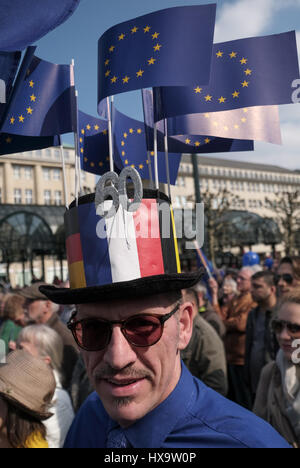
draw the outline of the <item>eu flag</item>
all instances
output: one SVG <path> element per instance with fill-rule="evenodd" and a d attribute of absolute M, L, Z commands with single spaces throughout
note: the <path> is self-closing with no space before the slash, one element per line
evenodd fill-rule
<path fill-rule="evenodd" d="M 99 113 L 103 116 L 101 102 L 105 97 L 129 91 L 155 86 L 183 86 L 196 84 L 199 80 L 203 85 L 209 82 L 216 9 L 215 3 L 210 5 L 192 6 L 170 8 L 139 17 L 112 27 L 101 36 L 98 47 L 98 97 Z"/>
<path fill-rule="evenodd" d="M 258 141 L 263 141 L 275 144 L 282 144 L 281 136 L 279 112 L 278 106 L 261 106 L 257 107 L 252 107 L 220 112 L 181 115 L 167 119 L 168 129 L 168 135 L 190 134 L 195 135 L 208 135 L 226 138 L 245 139 L 250 139 Z"/>
<path fill-rule="evenodd" d="M 1 132 L 26 136 L 45 136 L 58 135 L 76 131 L 77 126 L 76 117 L 76 108 L 73 66 L 69 65 L 58 65 L 33 57 L 26 74 L 25 78 L 17 91 L 14 102 L 12 104 L 1 130 Z"/>
<path fill-rule="evenodd" d="M 7 51 L 21 50 L 36 41 L 67 20 L 73 13 L 78 6 L 80 0 L 44 0 L 40 1 L 34 0 L 1 0 L 0 5 L 0 50 Z"/>
<path fill-rule="evenodd" d="M 120 170 L 124 167 L 134 167 L 139 173 L 142 179 L 150 179 L 149 166 L 149 161 L 147 151 L 147 147 L 144 123 L 133 119 L 121 113 L 114 107 L 113 114 L 114 155 L 118 158 L 116 159 L 117 166 L 121 163 Z M 170 184 L 175 185 L 181 158 L 181 154 L 175 154 L 169 153 Z M 167 183 L 167 177 L 165 161 L 165 154 L 161 152 L 158 155 L 158 167 L 159 181 L 163 183 Z M 151 176 L 154 180 L 154 171 Z M 153 157 L 153 154 L 149 155 L 149 157 Z M 153 170 L 153 162 L 151 165 Z"/>
<path fill-rule="evenodd" d="M 52 147 L 56 146 L 60 146 L 60 139 L 58 136 L 42 137 L 34 137 L 22 136 L 10 134 L 0 134 L 0 155 L 4 155 L 17 153 L 30 151 Z"/>
<path fill-rule="evenodd" d="M 217 137 L 194 135 L 181 135 L 179 136 L 168 137 L 168 141 L 169 151 L 173 153 L 203 154 L 234 152 L 254 151 L 254 144 L 253 140 L 242 140 Z M 158 149 L 161 150 L 162 143 L 158 143 Z"/>
<path fill-rule="evenodd" d="M 79 151 L 81 163 L 81 167 L 84 171 L 100 175 L 104 174 L 106 172 L 110 171 L 109 156 L 108 131 L 108 126 L 107 122 L 87 114 L 81 111 L 78 112 L 79 146 Z"/>
<path fill-rule="evenodd" d="M 12 53 L 4 52 L 0 52 L 0 122 L 1 122 L 5 112 L 6 108 L 6 104 L 8 101 L 12 87 L 20 60 L 21 56 L 21 52 L 10 52 Z"/>
<path fill-rule="evenodd" d="M 187 87 L 163 87 L 154 89 L 155 121 L 172 116 L 195 113 L 215 112 L 253 106 L 279 105 L 292 103 L 291 83 L 299 76 L 299 69 L 295 31 L 275 35 L 250 38 L 215 44 L 213 48 L 213 54 L 210 83 L 206 85 L 199 79 L 195 86 Z"/>

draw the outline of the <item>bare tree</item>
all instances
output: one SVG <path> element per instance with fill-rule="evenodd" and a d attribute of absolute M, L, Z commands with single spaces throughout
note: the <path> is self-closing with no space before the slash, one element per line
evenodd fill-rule
<path fill-rule="evenodd" d="M 204 204 L 205 213 L 206 221 L 206 230 L 208 238 L 209 252 L 209 256 L 212 262 L 215 263 L 215 252 L 217 244 L 216 233 L 216 227 L 217 223 L 221 216 L 225 214 L 228 210 L 236 209 L 241 199 L 239 196 L 235 195 L 226 189 L 220 189 L 217 191 L 212 192 L 206 191 L 201 191 L 201 197 Z"/>
<path fill-rule="evenodd" d="M 293 254 L 295 249 L 295 235 L 300 227 L 300 190 L 296 190 L 291 192 L 286 191 L 275 193 L 275 200 L 271 200 L 266 197 L 265 200 L 266 207 L 274 213 L 274 219 L 278 224 L 283 236 L 283 241 L 285 248 L 286 255 Z"/>

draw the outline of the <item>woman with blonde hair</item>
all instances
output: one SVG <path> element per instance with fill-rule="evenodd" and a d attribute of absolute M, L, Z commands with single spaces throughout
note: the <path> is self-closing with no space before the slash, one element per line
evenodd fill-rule
<path fill-rule="evenodd" d="M 71 400 L 67 392 L 62 388 L 61 379 L 61 367 L 63 356 L 63 343 L 61 337 L 52 329 L 44 325 L 31 325 L 23 329 L 19 336 L 18 343 L 18 347 L 22 348 L 32 355 L 40 357 L 52 368 L 56 382 L 56 387 L 51 408 L 53 415 L 45 424 L 47 431 L 47 440 L 49 444 L 49 448 L 63 448 L 65 437 L 74 418 L 74 412 L 72 406 Z"/>
<path fill-rule="evenodd" d="M 256 414 L 269 422 L 289 443 L 295 447 L 300 448 L 300 289 L 295 289 L 292 293 L 284 295 L 279 304 L 277 316 L 273 321 L 272 326 L 274 332 L 280 348 L 275 360 L 265 366 L 262 371 L 257 391 L 256 398 L 253 410 Z"/>

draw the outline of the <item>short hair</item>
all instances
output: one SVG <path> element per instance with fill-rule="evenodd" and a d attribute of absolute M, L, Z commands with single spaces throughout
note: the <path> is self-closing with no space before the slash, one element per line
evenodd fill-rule
<path fill-rule="evenodd" d="M 223 285 L 222 285 L 224 288 L 225 283 L 231 286 L 234 293 L 237 293 L 237 284 L 235 280 L 233 278 L 229 277 L 225 277 L 224 282 L 223 280 Z"/>
<path fill-rule="evenodd" d="M 287 256 L 285 257 L 284 257 L 280 260 L 279 267 L 283 264 L 285 263 L 290 264 L 293 270 L 293 272 L 296 277 L 296 279 L 300 279 L 300 256 Z"/>
<path fill-rule="evenodd" d="M 267 270 L 265 271 L 260 271 L 256 273 L 251 277 L 251 281 L 256 280 L 263 279 L 266 284 L 270 287 L 275 286 L 275 274 L 272 272 Z"/>
<path fill-rule="evenodd" d="M 18 312 L 23 312 L 23 305 L 25 301 L 26 300 L 22 297 L 18 295 L 14 294 L 10 294 L 5 300 L 3 307 L 3 317 L 4 319 L 8 319 L 14 321 L 16 318 Z"/>
<path fill-rule="evenodd" d="M 60 373 L 62 364 L 63 356 L 63 349 L 64 347 L 62 339 L 56 331 L 45 325 L 31 325 L 22 329 L 18 338 L 18 343 L 24 342 L 33 343 L 37 347 L 40 357 L 44 357 L 49 356 L 51 359 L 51 365 L 53 369 Z"/>
<path fill-rule="evenodd" d="M 254 273 L 256 273 L 253 269 L 253 267 L 251 266 L 245 266 L 241 268 L 240 271 L 241 272 L 249 271 L 247 272 L 249 272 L 251 277 L 252 277 Z"/>
<path fill-rule="evenodd" d="M 202 282 L 198 282 L 192 289 L 198 293 L 202 293 L 204 296 L 205 299 L 207 296 L 207 288 Z"/>
<path fill-rule="evenodd" d="M 187 288 L 184 292 L 184 298 L 186 299 L 190 299 L 195 302 L 197 309 L 199 309 L 199 300 L 198 295 L 196 290 L 192 288 L 188 289 Z"/>

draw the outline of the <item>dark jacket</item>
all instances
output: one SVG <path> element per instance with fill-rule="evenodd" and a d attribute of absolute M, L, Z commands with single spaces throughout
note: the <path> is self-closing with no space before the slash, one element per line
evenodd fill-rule
<path fill-rule="evenodd" d="M 197 315 L 194 320 L 192 337 L 187 348 L 181 352 L 181 357 L 183 361 L 193 375 L 201 380 L 208 386 L 212 388 L 221 394 L 226 396 L 228 390 L 226 364 L 225 354 L 223 342 L 210 324 L 204 320 L 201 316 Z"/>
<path fill-rule="evenodd" d="M 207 303 L 207 305 L 199 309 L 199 312 L 202 317 L 215 329 L 218 334 L 222 339 L 224 338 L 226 333 L 226 329 L 224 323 L 223 323 L 221 318 L 209 303 Z"/>
<path fill-rule="evenodd" d="M 62 339 L 64 345 L 63 360 L 62 366 L 63 384 L 64 389 L 68 389 L 71 383 L 74 368 L 77 361 L 79 355 L 79 351 L 71 333 L 64 323 L 60 319 L 58 315 L 55 312 L 51 317 L 46 324 L 48 326 L 54 330 L 59 334 Z"/>

